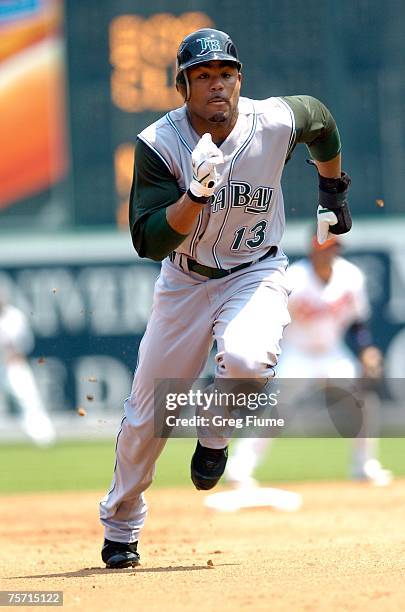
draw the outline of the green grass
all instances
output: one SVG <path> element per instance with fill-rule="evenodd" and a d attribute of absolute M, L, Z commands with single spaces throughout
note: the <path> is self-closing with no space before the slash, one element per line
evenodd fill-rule
<path fill-rule="evenodd" d="M 40 449 L 25 444 L 13 445 L 3 445 L 0 449 L 0 493 L 73 490 L 107 490 L 111 480 L 114 463 L 114 440 L 91 442 L 65 442 L 48 449 Z M 341 439 L 278 439 L 257 471 L 257 479 L 266 482 L 345 479 L 347 475 L 351 447 L 349 441 Z M 158 463 L 154 487 L 189 485 L 189 463 L 196 441 L 189 440 L 170 440 Z M 404 440 L 400 438 L 380 440 L 380 457 L 385 466 L 393 471 L 396 476 L 405 476 Z"/>

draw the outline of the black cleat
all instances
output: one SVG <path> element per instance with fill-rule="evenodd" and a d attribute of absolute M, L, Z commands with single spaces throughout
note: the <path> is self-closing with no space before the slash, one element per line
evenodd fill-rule
<path fill-rule="evenodd" d="M 226 466 L 228 455 L 228 447 L 221 449 L 214 449 L 203 447 L 198 440 L 197 445 L 191 461 L 191 479 L 195 486 L 199 490 L 210 490 L 216 485 L 223 474 Z"/>
<path fill-rule="evenodd" d="M 137 541 L 133 543 L 124 543 L 112 541 L 105 539 L 101 553 L 102 559 L 107 568 L 114 568 L 112 569 L 121 568 L 134 567 L 140 564 L 140 556 L 137 551 Z"/>

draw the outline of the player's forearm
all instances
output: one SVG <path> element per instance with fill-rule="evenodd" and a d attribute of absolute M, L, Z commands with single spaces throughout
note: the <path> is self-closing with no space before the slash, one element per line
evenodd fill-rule
<path fill-rule="evenodd" d="M 314 160 L 317 168 L 320 175 L 327 178 L 340 178 L 341 174 L 341 157 L 340 152 L 338 155 L 329 161 L 325 162 L 319 162 L 321 161 Z"/>
<path fill-rule="evenodd" d="M 135 225 L 132 234 L 132 238 L 134 246 L 139 255 L 157 261 L 161 261 L 170 253 L 182 244 L 182 243 L 194 227 L 196 218 L 201 210 L 201 205 L 194 203 L 185 193 L 178 201 L 164 209 L 159 209 Z"/>
<path fill-rule="evenodd" d="M 187 193 L 182 194 L 177 181 L 159 156 L 144 142 L 139 140 L 136 145 L 136 150 L 134 178 L 130 196 L 129 216 L 132 240 L 135 249 L 140 256 L 160 261 L 182 244 L 185 239 L 195 226 L 196 220 L 204 205 L 191 199 Z M 193 191 L 194 197 L 203 199 L 207 197 L 205 193 L 200 194 Z M 199 165 L 204 170 L 203 163 Z M 209 177 L 209 172 L 203 178 Z"/>
<path fill-rule="evenodd" d="M 134 247 L 140 257 L 144 257 L 157 261 L 161 261 L 170 253 L 178 247 L 184 240 L 187 237 L 177 232 L 168 224 L 165 209 L 160 209 L 149 216 L 140 220 L 133 228 L 132 233 L 132 239 Z"/>
<path fill-rule="evenodd" d="M 195 225 L 195 222 L 202 209 L 202 205 L 192 201 L 186 192 L 179 200 L 166 209 L 166 218 L 169 226 L 176 232 L 186 237 L 192 230 Z"/>
<path fill-rule="evenodd" d="M 366 349 L 374 345 L 373 338 L 369 327 L 366 322 L 362 321 L 355 321 L 348 330 L 348 335 L 352 338 L 353 344 L 354 342 L 356 352 L 359 354 Z"/>

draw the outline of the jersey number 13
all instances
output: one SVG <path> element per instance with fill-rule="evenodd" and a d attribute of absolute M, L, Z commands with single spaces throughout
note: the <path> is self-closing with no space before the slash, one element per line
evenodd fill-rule
<path fill-rule="evenodd" d="M 245 226 L 240 228 L 235 232 L 235 236 L 231 248 L 232 251 L 238 251 L 243 243 L 250 249 L 255 249 L 261 246 L 265 239 L 268 222 L 266 220 L 262 220 L 256 224 L 253 228 L 249 229 Z"/>

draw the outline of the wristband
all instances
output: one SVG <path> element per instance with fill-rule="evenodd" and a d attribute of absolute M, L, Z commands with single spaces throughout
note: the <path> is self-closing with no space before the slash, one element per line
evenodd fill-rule
<path fill-rule="evenodd" d="M 189 188 L 186 193 L 189 198 L 190 199 L 194 202 L 202 205 L 207 204 L 210 200 L 211 196 L 201 196 L 199 197 L 193 194 L 193 193 Z"/>

